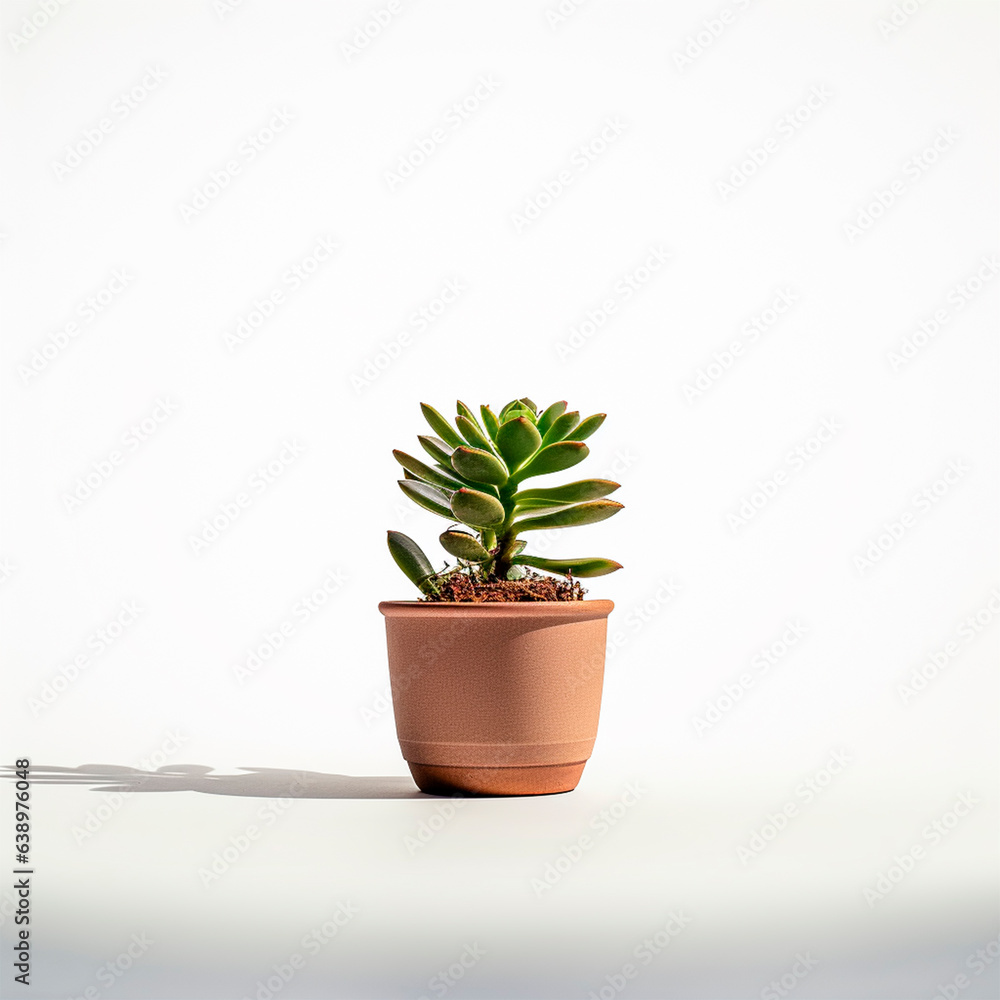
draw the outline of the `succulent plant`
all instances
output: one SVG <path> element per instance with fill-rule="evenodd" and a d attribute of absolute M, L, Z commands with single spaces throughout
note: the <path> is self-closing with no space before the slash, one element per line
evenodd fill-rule
<path fill-rule="evenodd" d="M 543 559 L 526 553 L 523 532 L 591 524 L 615 515 L 624 505 L 604 498 L 619 488 L 619 483 L 602 479 L 585 479 L 554 487 L 535 488 L 525 484 L 528 479 L 572 468 L 588 456 L 590 448 L 583 442 L 601 426 L 606 414 L 596 414 L 581 421 L 579 411 L 568 411 L 565 400 L 554 403 L 541 412 L 529 398 L 510 401 L 497 416 L 486 404 L 480 407 L 481 422 L 469 407 L 459 400 L 454 426 L 432 407 L 421 402 L 422 413 L 434 434 L 417 437 L 431 464 L 396 449 L 393 454 L 405 472 L 398 486 L 413 502 L 452 523 L 439 537 L 443 549 L 458 561 L 454 567 L 437 572 L 418 544 L 400 531 L 388 531 L 389 551 L 406 576 L 426 595 L 436 595 L 440 578 L 452 572 L 466 572 L 488 581 L 518 579 L 527 567 L 569 577 L 596 577 L 622 568 L 618 562 L 604 558 Z"/>

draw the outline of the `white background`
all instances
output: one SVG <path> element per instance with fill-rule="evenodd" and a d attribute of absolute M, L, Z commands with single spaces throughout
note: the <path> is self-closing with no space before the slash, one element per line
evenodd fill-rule
<path fill-rule="evenodd" d="M 252 997 L 298 951 L 306 962 L 276 996 L 432 997 L 431 978 L 476 944 L 485 952 L 447 995 L 479 997 L 625 997 L 758 997 L 785 974 L 795 997 L 931 997 L 963 973 L 962 998 L 995 996 L 998 961 L 977 975 L 966 959 L 996 940 L 997 291 L 998 11 L 996 2 L 612 2 L 503 2 L 346 3 L 75 0 L 47 19 L 38 1 L 2 3 L 3 357 L 4 756 L 46 767 L 274 768 L 274 773 L 210 785 L 174 774 L 123 800 L 89 782 L 35 786 L 33 984 L 29 993 L 4 974 L 1 996 Z M 534 540 L 550 555 L 608 555 L 626 569 L 591 582 L 590 595 L 615 600 L 600 737 L 579 789 L 570 796 L 469 802 L 417 849 L 411 840 L 442 804 L 412 793 L 382 696 L 388 682 L 379 601 L 415 596 L 384 550 L 387 527 L 413 533 L 438 560 L 436 518 L 405 505 L 391 448 L 417 449 L 421 400 L 453 414 L 455 398 L 496 408 L 519 395 L 609 415 L 579 473 L 617 478 L 625 511 L 606 523 Z M 593 848 L 541 894 L 532 883 L 637 781 L 643 794 Z M 342 901 L 361 911 L 317 956 L 300 944 Z M 692 920 L 648 965 L 633 953 L 675 910 Z M 198 876 L 253 823 L 264 832 L 217 880 Z M 197 553 L 191 539 L 243 491 L 252 502 Z M 737 852 L 790 802 L 793 820 L 750 861 Z M 286 620 L 293 633 L 249 679 L 235 671 Z M 916 844 L 924 854 L 881 900 L 864 893 Z M 296 290 L 282 280 L 324 238 L 338 247 Z M 235 348 L 237 325 L 276 288 L 284 301 Z M 751 663 L 792 624 L 805 634 L 764 672 Z M 297 453 L 264 491 L 248 483 L 288 442 Z M 784 292 L 793 305 L 753 341 L 746 326 Z M 451 282 L 462 293 L 425 327 L 410 320 Z M 382 782 L 317 777 L 295 802 L 279 800 L 299 770 Z M 99 637 L 129 601 L 142 610 L 110 646 Z M 86 305 L 119 271 L 129 280 L 96 315 Z M 850 761 L 809 802 L 801 782 L 825 780 L 832 753 Z M 299 602 L 336 577 L 345 581 L 306 617 Z M 569 338 L 609 298 L 616 309 L 584 339 Z M 154 943 L 108 974 L 136 933 Z M 8 955 L 11 895 L 6 877 L 0 900 Z M 96 488 L 78 503 L 71 491 L 97 469 Z M 653 272 L 637 271 L 655 248 L 669 260 Z M 818 963 L 796 981 L 796 954 Z"/>

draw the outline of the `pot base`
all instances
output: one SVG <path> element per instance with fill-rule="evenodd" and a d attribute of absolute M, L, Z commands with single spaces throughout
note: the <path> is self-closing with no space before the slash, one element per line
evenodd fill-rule
<path fill-rule="evenodd" d="M 453 796 L 459 795 L 510 796 L 553 794 L 571 791 L 576 788 L 582 774 L 586 761 L 569 764 L 503 767 L 470 767 L 435 765 L 407 762 L 412 776 L 420 791 L 428 794 Z"/>

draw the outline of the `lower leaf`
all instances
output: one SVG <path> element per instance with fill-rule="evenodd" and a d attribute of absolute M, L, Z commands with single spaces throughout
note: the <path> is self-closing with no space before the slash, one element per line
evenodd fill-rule
<path fill-rule="evenodd" d="M 595 577 L 608 574 L 622 568 L 621 564 L 613 560 L 603 558 L 555 559 L 548 559 L 525 555 L 516 555 L 512 562 L 517 565 L 524 565 L 562 575 L 571 574 L 575 577 Z"/>
<path fill-rule="evenodd" d="M 449 530 L 442 533 L 439 537 L 440 542 L 445 551 L 458 558 L 471 562 L 482 562 L 490 558 L 490 554 L 483 546 L 476 537 L 469 533 L 456 530 Z"/>
<path fill-rule="evenodd" d="M 412 539 L 401 532 L 389 530 L 387 536 L 388 546 L 393 559 L 408 578 L 425 594 L 434 593 L 438 590 L 433 581 L 434 569 L 419 545 Z"/>

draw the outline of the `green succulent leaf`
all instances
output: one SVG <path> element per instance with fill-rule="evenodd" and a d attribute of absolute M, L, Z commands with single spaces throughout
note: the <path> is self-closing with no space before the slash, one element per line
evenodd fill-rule
<path fill-rule="evenodd" d="M 523 565 L 557 574 L 566 575 L 570 573 L 575 577 L 595 577 L 608 574 L 622 568 L 621 564 L 613 560 L 603 558 L 551 559 L 519 555 L 514 558 L 515 565 Z"/>
<path fill-rule="evenodd" d="M 440 543 L 447 553 L 458 558 L 471 562 L 481 562 L 487 560 L 491 554 L 483 546 L 476 537 L 466 532 L 454 530 L 447 530 L 439 536 Z"/>
<path fill-rule="evenodd" d="M 448 422 L 437 410 L 425 403 L 420 403 L 421 409 L 426 420 L 433 430 L 451 447 L 457 447 L 465 443 Z"/>
<path fill-rule="evenodd" d="M 399 450 L 394 450 L 393 455 L 402 467 L 426 482 L 452 490 L 460 488 L 462 484 L 428 466 L 417 459 Z"/>
<path fill-rule="evenodd" d="M 617 490 L 621 486 L 617 482 L 601 479 L 592 479 L 573 482 L 559 487 L 521 490 L 513 496 L 513 500 L 519 507 L 530 501 L 552 501 L 558 504 L 582 502 L 601 498 Z"/>
<path fill-rule="evenodd" d="M 526 397 L 522 397 L 518 402 L 519 402 L 532 411 L 532 413 L 537 414 L 537 405 L 530 399 Z"/>
<path fill-rule="evenodd" d="M 537 421 L 537 416 L 534 410 L 530 409 L 519 400 L 513 406 L 508 409 L 500 421 L 501 425 L 515 419 L 522 418 L 534 425 Z"/>
<path fill-rule="evenodd" d="M 497 433 L 499 426 L 499 421 L 488 405 L 483 404 L 480 408 L 481 415 L 483 419 L 483 424 L 490 438 L 496 442 Z"/>
<path fill-rule="evenodd" d="M 577 425 L 580 419 L 579 411 L 572 411 L 563 414 L 554 421 L 543 436 L 543 444 L 546 445 L 564 440 Z"/>
<path fill-rule="evenodd" d="M 545 435 L 552 423 L 566 411 L 567 405 L 567 401 L 563 400 L 552 404 L 546 409 L 538 419 L 537 423 L 537 427 L 541 435 Z"/>
<path fill-rule="evenodd" d="M 451 494 L 421 481 L 404 479 L 397 482 L 406 496 L 422 507 L 449 520 L 454 520 L 454 515 L 450 507 Z"/>
<path fill-rule="evenodd" d="M 507 572 L 506 578 L 509 580 L 516 580 L 521 579 L 525 576 L 525 572 L 519 565 L 512 565 Z"/>
<path fill-rule="evenodd" d="M 393 559 L 408 578 L 424 593 L 433 593 L 437 590 L 433 582 L 434 570 L 420 546 L 412 539 L 400 532 L 389 530 L 387 538 L 388 546 Z"/>
<path fill-rule="evenodd" d="M 453 449 L 447 443 L 437 437 L 425 435 L 418 435 L 418 440 L 426 452 L 439 463 L 447 468 L 451 467 L 449 462 Z"/>
<path fill-rule="evenodd" d="M 460 400 L 456 402 L 458 417 L 463 418 L 471 424 L 478 439 L 479 440 L 471 440 L 465 432 L 463 427 L 459 426 L 463 435 L 469 443 L 477 447 L 481 447 L 485 450 L 492 450 L 492 443 L 488 435 L 478 421 L 472 410 Z M 456 424 L 458 424 L 458 418 L 456 418 Z"/>
<path fill-rule="evenodd" d="M 615 501 L 607 500 L 598 500 L 590 502 L 583 503 L 547 514 L 514 522 L 513 529 L 518 533 L 530 530 L 586 525 L 604 520 L 612 516 L 622 509 L 623 505 Z"/>
<path fill-rule="evenodd" d="M 502 462 L 489 452 L 478 448 L 459 447 L 455 449 L 451 457 L 451 465 L 463 478 L 479 483 L 500 486 L 504 485 L 508 480 L 507 471 Z"/>
<path fill-rule="evenodd" d="M 462 488 L 454 493 L 451 499 L 451 509 L 455 517 L 464 524 L 478 528 L 493 528 L 503 523 L 505 519 L 505 509 L 497 498 L 477 490 Z"/>
<path fill-rule="evenodd" d="M 489 452 L 493 451 L 495 447 L 478 425 L 463 415 L 459 415 L 456 419 L 456 425 L 461 432 L 466 442 L 473 447 Z"/>
<path fill-rule="evenodd" d="M 581 441 L 589 437 L 602 425 L 606 418 L 606 414 L 600 413 L 591 416 L 582 421 L 573 431 L 573 439 Z"/>
<path fill-rule="evenodd" d="M 534 454 L 541 445 L 541 437 L 535 425 L 523 416 L 505 420 L 499 429 L 496 440 L 500 452 L 510 469 L 515 469 Z"/>
<path fill-rule="evenodd" d="M 550 510 L 555 508 L 559 508 L 572 505 L 569 503 L 564 503 L 555 501 L 535 500 L 521 500 L 516 503 L 516 512 L 520 513 L 527 510 Z"/>
<path fill-rule="evenodd" d="M 450 489 L 465 487 L 483 491 L 499 498 L 499 492 L 496 487 L 488 484 L 481 483 L 467 479 L 454 470 L 452 466 L 445 466 L 438 462 L 437 467 L 441 472 L 457 481 L 456 485 Z"/>
<path fill-rule="evenodd" d="M 518 469 L 516 476 L 518 482 L 531 477 L 565 470 L 584 460 L 589 453 L 589 448 L 585 443 L 574 441 L 562 441 L 542 447 L 524 466 Z"/>

